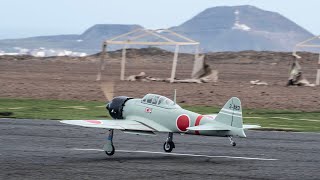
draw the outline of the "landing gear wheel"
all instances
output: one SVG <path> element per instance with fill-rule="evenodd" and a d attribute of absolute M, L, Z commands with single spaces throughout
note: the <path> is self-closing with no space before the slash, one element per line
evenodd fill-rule
<path fill-rule="evenodd" d="M 115 152 L 115 149 L 113 145 L 110 146 L 112 146 L 112 150 L 110 151 L 105 151 L 105 152 L 108 156 L 112 156 Z"/>
<path fill-rule="evenodd" d="M 167 152 L 172 152 L 173 148 L 175 148 L 175 146 L 173 142 L 165 142 L 163 146 L 164 151 Z"/>
<path fill-rule="evenodd" d="M 230 143 L 232 146 L 236 146 L 236 142 L 233 141 L 232 136 L 228 136 L 228 137 L 230 141 Z"/>

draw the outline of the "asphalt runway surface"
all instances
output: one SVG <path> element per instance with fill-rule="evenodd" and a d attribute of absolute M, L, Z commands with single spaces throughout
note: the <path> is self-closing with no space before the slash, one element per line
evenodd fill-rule
<path fill-rule="evenodd" d="M 57 121 L 49 120 L 26 120 L 0 119 L 0 179 L 194 179 L 320 179 L 320 134 L 312 133 L 269 132 L 259 131 L 247 131 L 248 138 L 233 138 L 237 143 L 237 147 L 232 147 L 227 138 L 210 137 L 174 134 L 174 140 L 176 147 L 170 155 L 163 153 L 162 147 L 167 135 L 162 133 L 155 136 L 141 136 L 124 133 L 120 131 L 115 131 L 114 140 L 114 145 L 116 149 L 114 156 L 109 157 L 101 150 L 107 136 L 107 129 L 87 128 L 62 124 Z"/>

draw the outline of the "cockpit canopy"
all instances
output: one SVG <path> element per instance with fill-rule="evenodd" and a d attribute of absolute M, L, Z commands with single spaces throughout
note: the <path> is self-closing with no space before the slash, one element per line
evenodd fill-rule
<path fill-rule="evenodd" d="M 165 108 L 180 108 L 180 106 L 176 104 L 170 99 L 166 97 L 160 95 L 154 94 L 148 94 L 146 95 L 142 98 L 141 103 L 147 104 L 151 104 L 157 106 Z"/>

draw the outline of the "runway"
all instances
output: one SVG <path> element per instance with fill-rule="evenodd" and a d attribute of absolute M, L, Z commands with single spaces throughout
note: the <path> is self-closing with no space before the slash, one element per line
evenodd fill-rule
<path fill-rule="evenodd" d="M 233 138 L 237 143 L 237 147 L 232 147 L 227 138 L 210 137 L 174 134 L 174 140 L 176 147 L 171 154 L 163 153 L 162 147 L 167 135 L 162 133 L 155 136 L 140 136 L 122 133 L 121 131 L 115 131 L 114 140 L 114 145 L 116 149 L 114 156 L 109 157 L 101 150 L 108 132 L 103 129 L 80 127 L 62 124 L 57 121 L 45 120 L 26 120 L 0 119 L 0 179 L 194 179 L 320 179 L 320 173 L 320 133 L 299 133 L 279 132 L 247 131 L 247 138 Z"/>

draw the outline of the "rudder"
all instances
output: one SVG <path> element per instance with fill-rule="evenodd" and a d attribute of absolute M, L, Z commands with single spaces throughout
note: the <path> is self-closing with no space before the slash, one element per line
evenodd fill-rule
<path fill-rule="evenodd" d="M 223 107 L 220 111 L 215 119 L 217 121 L 224 124 L 234 127 L 239 128 L 243 128 L 243 124 L 242 111 L 241 103 L 240 99 L 236 97 L 232 97 L 232 98 L 228 100 L 228 101 Z"/>

